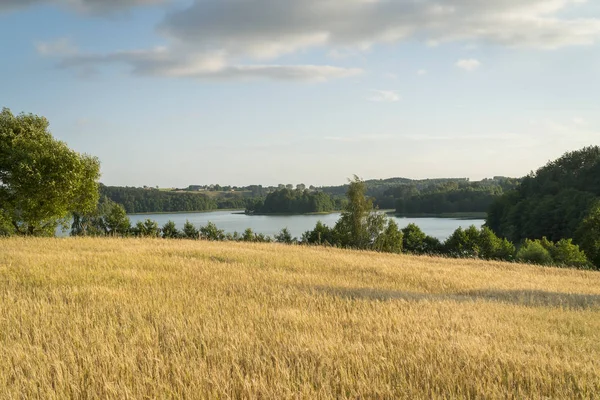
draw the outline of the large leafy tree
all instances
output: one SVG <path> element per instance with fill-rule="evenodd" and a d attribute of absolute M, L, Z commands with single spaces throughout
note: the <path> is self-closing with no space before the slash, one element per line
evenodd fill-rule
<path fill-rule="evenodd" d="M 100 165 L 97 158 L 75 152 L 64 143 L 55 139 L 48 130 L 49 124 L 47 119 L 31 114 L 13 115 L 10 110 L 5 108 L 0 114 L 0 205 L 2 224 L 9 233 L 24 235 L 51 236 L 59 224 L 65 223 L 72 212 L 83 214 L 94 212 L 98 199 L 98 181 L 100 174 Z"/>

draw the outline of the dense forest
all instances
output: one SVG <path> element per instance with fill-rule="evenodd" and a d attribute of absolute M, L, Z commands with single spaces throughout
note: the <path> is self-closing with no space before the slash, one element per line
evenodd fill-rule
<path fill-rule="evenodd" d="M 524 178 L 518 187 L 497 199 L 490 208 L 486 225 L 499 235 L 517 243 L 525 239 L 538 239 L 544 237 L 554 241 L 567 238 L 574 238 L 576 242 L 582 246 L 590 258 L 594 258 L 600 250 L 600 147 L 594 146 L 566 154 L 557 160 L 551 162 Z"/>
<path fill-rule="evenodd" d="M 111 200 L 123 206 L 128 213 L 180 212 L 186 212 L 205 211 L 221 209 L 244 209 L 248 207 L 252 207 L 255 202 L 260 200 L 260 198 L 256 198 L 237 196 L 225 196 L 213 197 L 199 193 L 166 191 L 150 188 L 118 187 L 112 187 L 100 185 L 100 195 L 105 196 Z"/>
<path fill-rule="evenodd" d="M 507 190 L 511 190 L 518 184 L 518 180 L 513 178 L 496 178 L 477 182 L 461 181 L 451 181 L 428 185 L 421 188 L 414 184 L 401 186 L 397 188 L 390 189 L 386 192 L 396 198 L 396 212 L 402 214 L 431 214 L 477 212 L 487 212 L 491 204 Z"/>
<path fill-rule="evenodd" d="M 312 213 L 329 212 L 337 210 L 341 210 L 346 200 L 342 197 L 334 197 L 322 192 L 297 189 L 294 190 L 286 188 L 268 194 L 264 200 L 257 202 L 246 208 L 246 212 L 250 214 L 301 214 Z"/>
<path fill-rule="evenodd" d="M 375 205 L 380 209 L 395 209 L 397 213 L 406 215 L 415 214 L 432 214 L 486 212 L 492 203 L 505 192 L 515 188 L 519 182 L 517 178 L 496 177 L 479 181 L 471 181 L 465 178 L 453 178 L 414 180 L 403 178 L 393 178 L 381 180 L 365 180 L 366 194 L 373 199 Z M 347 190 L 348 185 L 321 188 L 324 192 L 336 195 L 342 194 Z"/>
<path fill-rule="evenodd" d="M 124 206 L 128 213 L 176 212 L 187 212 L 223 209 L 245 209 L 248 213 L 265 214 L 296 214 L 334 211 L 343 208 L 344 197 L 349 185 L 334 186 L 317 188 L 313 186 L 281 184 L 277 186 L 254 185 L 243 187 L 237 187 L 214 185 L 192 185 L 185 189 L 159 190 L 155 188 L 113 187 L 101 185 L 101 194 Z M 472 182 L 465 178 L 414 180 L 399 178 L 365 181 L 366 194 L 378 209 L 394 209 L 399 213 L 404 215 L 464 213 L 485 213 L 496 199 L 517 186 L 519 179 L 499 177 Z"/>

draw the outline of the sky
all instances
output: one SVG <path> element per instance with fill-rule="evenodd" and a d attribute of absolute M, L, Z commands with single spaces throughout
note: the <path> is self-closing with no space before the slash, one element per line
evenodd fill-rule
<path fill-rule="evenodd" d="M 52 134 L 75 150 L 96 156 L 101 160 L 102 182 L 108 185 L 183 187 L 193 184 L 249 185 L 304 184 L 317 186 L 344 184 L 354 173 L 363 179 L 465 177 L 475 180 L 495 176 L 523 176 L 564 153 L 600 143 L 600 1 L 592 0 L 35 0 L 0 0 L 0 107 L 48 117 Z"/>

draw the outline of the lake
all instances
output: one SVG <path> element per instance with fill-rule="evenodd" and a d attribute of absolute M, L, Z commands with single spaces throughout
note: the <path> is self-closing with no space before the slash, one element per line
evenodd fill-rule
<path fill-rule="evenodd" d="M 178 229 L 182 229 L 187 219 L 197 227 L 203 226 L 212 221 L 218 228 L 230 233 L 236 231 L 241 233 L 249 227 L 256 233 L 261 233 L 272 237 L 283 229 L 287 227 L 292 236 L 300 238 L 304 232 L 313 229 L 319 220 L 332 228 L 340 217 L 339 213 L 320 215 L 261 216 L 251 216 L 230 211 L 214 211 L 216 212 L 196 213 L 154 214 L 138 214 L 129 216 L 133 226 L 139 221 L 143 221 L 149 218 L 157 222 L 161 227 L 170 220 L 174 222 Z M 407 218 L 391 216 L 397 223 L 401 229 L 410 223 L 415 223 L 428 235 L 444 240 L 448 237 L 459 227 L 466 228 L 474 224 L 479 229 L 486 221 L 479 219 L 471 220 L 444 218 Z"/>

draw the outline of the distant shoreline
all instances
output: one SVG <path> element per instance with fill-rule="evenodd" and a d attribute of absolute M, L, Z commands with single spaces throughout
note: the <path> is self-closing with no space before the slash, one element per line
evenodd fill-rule
<path fill-rule="evenodd" d="M 407 214 L 399 213 L 394 212 L 396 211 L 391 211 L 386 214 L 392 215 L 397 217 L 414 218 L 440 218 L 461 219 L 466 220 L 487 219 L 487 213 L 483 212 L 468 212 L 446 213 L 430 213 L 432 214 L 424 213 Z"/>
<path fill-rule="evenodd" d="M 337 211 L 322 212 L 300 213 L 258 213 L 246 214 L 245 212 L 235 213 L 236 214 L 241 214 L 251 216 L 302 216 L 321 215 L 325 215 L 338 214 L 342 212 L 342 210 L 335 210 Z"/>
<path fill-rule="evenodd" d="M 200 214 L 217 212 L 234 211 L 244 211 L 243 209 L 235 208 L 231 209 L 219 209 L 199 211 L 179 211 L 157 212 L 147 212 L 131 213 L 126 214 L 128 215 L 155 215 L 178 214 Z"/>

